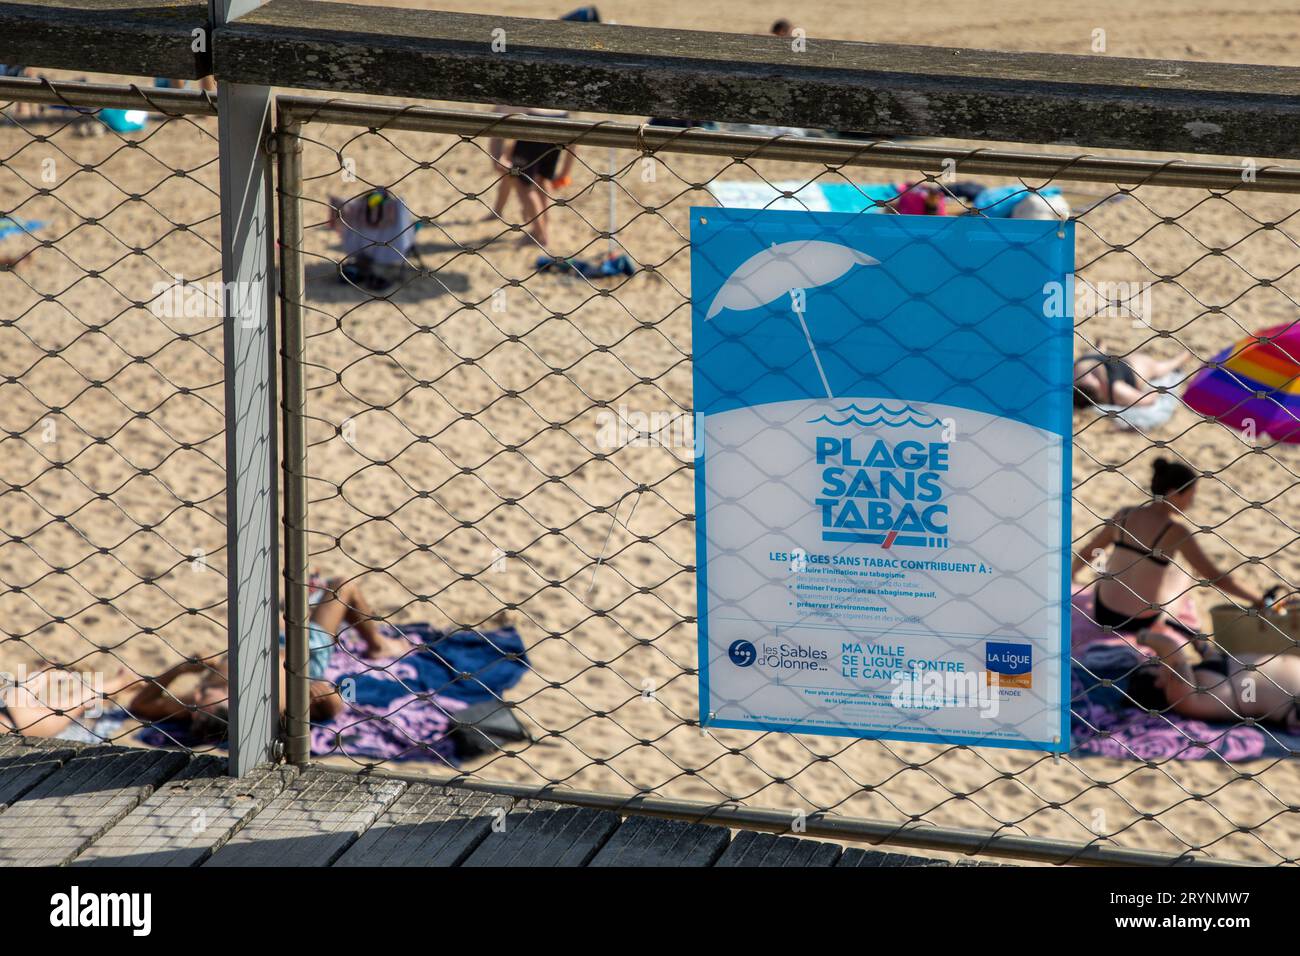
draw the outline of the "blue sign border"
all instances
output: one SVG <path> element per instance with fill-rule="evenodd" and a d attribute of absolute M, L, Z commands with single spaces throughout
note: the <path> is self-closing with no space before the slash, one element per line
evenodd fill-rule
<path fill-rule="evenodd" d="M 1068 753 L 1071 747 L 1071 609 L 1072 404 L 1067 394 L 1054 410 L 1005 415 L 1057 434 L 1062 437 L 1061 506 L 1061 588 L 1059 657 L 1061 716 L 1058 741 L 975 737 L 968 735 L 877 731 L 846 727 L 710 718 L 711 693 L 709 677 L 706 463 L 704 416 L 711 412 L 701 408 L 699 367 L 693 362 L 694 406 L 697 611 L 699 682 L 699 718 L 701 727 L 998 748 Z M 691 207 L 692 357 L 698 356 L 704 312 L 737 261 L 724 272 L 711 262 L 707 277 L 699 275 L 698 240 L 702 226 L 712 232 L 721 227 L 742 225 L 751 230 L 770 230 L 787 241 L 884 226 L 901 229 L 930 241 L 942 231 L 953 230 L 953 236 L 975 228 L 1015 246 L 1054 237 L 1051 268 L 1064 287 L 1062 329 L 1052 329 L 1048 339 L 1057 350 L 1058 374 L 1067 385 L 1072 379 L 1074 223 L 975 217 L 867 216 L 861 213 L 826 213 Z M 815 396 L 806 392 L 758 396 L 760 401 L 733 402 L 730 407 L 765 404 Z M 921 395 L 898 396 L 909 401 L 933 401 Z M 987 406 L 976 409 L 1000 414 Z M 726 410 L 725 406 L 712 408 L 713 413 Z"/>

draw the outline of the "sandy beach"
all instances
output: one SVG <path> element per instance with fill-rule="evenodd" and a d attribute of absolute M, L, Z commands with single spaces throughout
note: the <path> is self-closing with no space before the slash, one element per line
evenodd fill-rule
<path fill-rule="evenodd" d="M 689 207 L 716 203 L 698 184 L 719 180 L 845 180 L 843 175 L 801 164 L 662 155 L 649 182 L 634 152 L 580 149 L 567 205 L 551 212 L 551 254 L 597 256 L 606 252 L 612 163 L 617 246 L 649 270 L 616 282 L 536 272 L 537 244 L 487 214 L 496 177 L 481 139 L 309 125 L 305 147 L 311 564 L 330 575 L 357 576 L 388 619 L 470 628 L 507 613 L 527 644 L 534 671 L 509 693 L 537 743 L 472 767 L 482 778 L 627 793 L 640 788 L 684 799 L 1018 832 L 1083 842 L 1105 832 L 1120 846 L 1167 850 L 1206 845 L 1212 855 L 1273 863 L 1300 854 L 1300 833 L 1285 814 L 1300 783 L 1295 761 L 1129 761 L 690 727 L 697 709 L 692 453 L 684 444 L 605 448 L 599 434 L 618 407 L 675 420 L 691 411 Z M 211 309 L 163 315 L 139 306 L 173 278 L 217 280 L 216 119 L 192 118 L 151 125 L 129 149 L 116 137 L 55 133 L 47 118 L 24 129 L 0 125 L 0 208 L 46 224 L 37 238 L 54 240 L 17 273 L 0 273 L 0 515 L 0 665 L 105 668 L 113 657 L 140 674 L 155 674 L 189 655 L 218 655 L 225 644 L 221 318 Z M 1087 281 L 1154 282 L 1149 324 L 1106 315 L 1078 322 L 1078 341 L 1200 363 L 1250 331 L 1293 319 L 1299 291 L 1294 196 L 1143 187 L 1124 197 L 1107 185 L 1060 183 L 1080 217 L 1075 268 Z M 675 0 L 652 8 L 622 0 L 599 7 L 618 23 L 761 32 L 778 16 L 803 17 L 813 37 L 1088 54 L 1095 29 L 1105 29 L 1109 55 L 1298 64 L 1300 10 L 1223 12 L 1171 0 L 1130 4 L 896 3 L 748 4 L 742 16 Z M 1257 590 L 1300 579 L 1294 537 L 1300 452 L 1293 445 L 1260 453 L 1237 434 L 1182 409 L 1147 437 L 1076 412 L 1075 538 L 1123 505 L 1142 501 L 1154 458 L 1173 450 L 1208 472 L 1197 504 L 1206 552 Z M 340 244 L 325 224 L 329 197 L 356 195 L 368 183 L 390 185 L 427 223 L 416 237 L 421 262 L 432 274 L 382 302 L 336 282 Z M 495 13 L 540 16 L 563 9 L 494 0 Z M 906 181 L 898 172 L 854 169 L 853 182 Z M 409 4 L 483 12 L 476 3 Z M 1194 594 L 1206 620 L 1216 594 Z"/>

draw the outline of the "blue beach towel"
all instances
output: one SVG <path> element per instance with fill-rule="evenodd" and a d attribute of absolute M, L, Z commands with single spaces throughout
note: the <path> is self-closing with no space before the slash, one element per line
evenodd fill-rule
<path fill-rule="evenodd" d="M 566 259 L 540 255 L 535 265 L 540 272 L 554 271 L 574 273 L 588 279 L 606 278 L 621 275 L 633 276 L 637 270 L 635 265 L 626 254 L 608 256 L 598 261 L 570 258 Z"/>
<path fill-rule="evenodd" d="M 1011 218 L 1018 204 L 1029 196 L 1036 194 L 1045 198 L 1062 194 L 1061 188 L 1053 186 L 1032 190 L 1022 184 L 1005 186 L 991 187 L 985 189 L 975 197 L 972 205 L 985 216 L 991 218 Z"/>
<path fill-rule="evenodd" d="M 356 704 L 384 707 L 409 694 L 435 694 L 472 704 L 499 698 L 504 691 L 518 682 L 527 669 L 527 660 L 521 637 L 512 627 L 488 632 L 465 631 L 443 635 L 425 622 L 397 627 L 400 633 L 418 645 L 418 649 L 402 657 L 402 663 L 410 665 L 412 672 L 396 680 L 385 671 L 365 671 L 351 675 Z"/>
<path fill-rule="evenodd" d="M 21 233 L 33 234 L 38 230 L 44 227 L 45 223 L 41 221 L 24 220 L 18 217 L 0 216 L 0 241 L 12 234 Z"/>
<path fill-rule="evenodd" d="M 360 759 L 397 760 L 425 759 L 456 767 L 460 758 L 454 737 L 455 715 L 476 704 L 499 699 L 522 678 L 529 666 L 522 639 L 514 628 L 445 634 L 424 623 L 381 627 L 390 635 L 401 634 L 412 642 L 412 649 L 397 660 L 373 660 L 362 657 L 364 643 L 353 630 L 340 635 L 325 677 L 345 691 L 345 711 L 326 723 L 313 724 L 311 751 L 314 756 L 344 755 Z M 198 746 L 202 743 L 192 736 L 189 721 L 165 721 L 140 731 L 139 740 L 149 746 Z"/>

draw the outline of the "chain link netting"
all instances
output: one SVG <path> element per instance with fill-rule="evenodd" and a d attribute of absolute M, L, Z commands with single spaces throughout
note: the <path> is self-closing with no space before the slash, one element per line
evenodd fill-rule
<path fill-rule="evenodd" d="M 92 741 L 179 743 L 155 718 L 178 705 L 181 684 L 218 676 L 226 647 L 224 410 L 216 128 L 213 102 L 197 94 L 119 88 L 105 101 L 83 83 L 9 80 L 0 89 L 0 526 L 0 665 L 6 730 Z M 210 695 L 214 742 L 225 736 L 223 691 Z M 164 676 L 178 667 L 188 673 L 177 684 Z"/>
<path fill-rule="evenodd" d="M 1143 714 L 1125 687 L 1146 654 L 1209 689 L 1198 656 L 1225 655 L 1224 685 L 1246 674 L 1292 701 L 1296 689 L 1274 665 L 1294 643 L 1286 619 L 1254 613 L 1244 595 L 1294 593 L 1295 464 L 1283 413 L 1257 428 L 1236 414 L 1195 411 L 1183 399 L 1187 382 L 1249 336 L 1293 321 L 1296 199 L 1256 188 L 1250 170 L 1211 189 L 1071 179 L 1076 159 L 1062 156 L 1059 173 L 1026 181 L 982 171 L 979 184 L 1042 197 L 1059 187 L 1076 227 L 1075 354 L 1124 358 L 1132 379 L 1092 389 L 1074 415 L 1073 540 L 1080 573 L 1075 577 L 1074 747 L 1070 755 L 699 728 L 698 708 L 688 209 L 722 203 L 824 209 L 832 194 L 858 193 L 863 214 L 909 207 L 980 214 L 963 172 L 792 160 L 786 135 L 719 155 L 648 145 L 637 135 L 591 144 L 601 122 L 543 134 L 543 149 L 513 146 L 488 113 L 474 131 L 400 130 L 399 112 L 374 109 L 373 127 L 310 123 L 301 130 L 303 242 L 282 251 L 305 266 L 305 335 L 307 548 L 312 599 L 313 754 L 325 763 L 542 786 L 878 820 L 1281 863 L 1295 860 L 1293 721 L 1234 697 L 1231 719 L 1191 720 L 1167 703 Z M 0 130 L 0 372 L 4 512 L 0 557 L 1 664 L 8 675 L 93 674 L 131 700 L 147 685 L 166 700 L 198 700 L 180 684 L 220 672 L 225 645 L 224 417 L 215 122 L 205 99 L 182 111 L 138 90 L 141 129 L 49 83 L 39 112 L 9 101 Z M 1153 502 L 1149 481 L 1156 458 L 1186 462 L 1200 475 L 1196 505 L 1184 519 L 1214 573 L 1177 552 L 1154 601 L 1126 583 L 1137 554 L 1114 549 L 1117 514 Z M 1187 622 L 1206 637 L 1140 647 L 1111 628 L 1092 602 L 1096 577 Z M 102 739 L 208 748 L 213 744 L 126 712 L 123 722 L 73 716 Z M 1277 408 L 1295 374 L 1278 365 L 1258 401 Z M 391 685 L 386 697 L 357 698 L 366 679 Z M 163 676 L 194 661 L 179 684 Z"/>
<path fill-rule="evenodd" d="M 903 171 L 763 158 L 791 140 L 781 134 L 723 158 L 649 147 L 632 135 L 618 149 L 587 142 L 604 124 L 536 135 L 563 148 L 548 159 L 546 142 L 511 146 L 488 114 L 477 131 L 425 119 L 426 130 L 401 129 L 401 111 L 380 111 L 353 126 L 321 124 L 301 105 L 304 296 L 307 542 L 318 648 L 341 622 L 355 625 L 312 674 L 342 690 L 341 714 L 316 713 L 312 751 L 326 762 L 605 792 L 945 826 L 1275 863 L 1295 860 L 1293 737 L 1257 709 L 1212 724 L 1178 717 L 1171 704 L 1141 711 L 1123 689 L 1147 653 L 1173 673 L 1190 638 L 1150 651 L 1118 633 L 1091 605 L 1094 575 L 1130 592 L 1126 552 L 1079 553 L 1124 510 L 1152 505 L 1152 464 L 1159 457 L 1188 463 L 1201 476 L 1195 510 L 1184 519 L 1217 575 L 1176 553 L 1153 608 L 1199 623 L 1207 655 L 1216 647 L 1210 607 L 1220 628 L 1263 621 L 1224 581 L 1252 594 L 1294 592 L 1295 454 L 1278 438 L 1193 411 L 1180 397 L 1189 378 L 1246 336 L 1293 320 L 1297 290 L 1294 197 L 1252 189 L 1249 171 L 1212 189 L 1072 181 L 1073 156 L 1041 180 L 981 174 L 978 187 L 1000 186 L 1076 223 L 1075 354 L 1120 357 L 1133 374 L 1125 387 L 1091 391 L 1074 413 L 1073 548 L 1091 565 L 1075 577 L 1074 748 L 1068 757 L 964 747 L 699 728 L 698 722 L 688 209 L 726 202 L 761 207 L 826 209 L 831 193 L 856 190 L 863 215 L 907 208 L 984 215 L 961 167 Z M 527 735 L 516 740 L 505 727 L 466 736 L 457 715 L 480 698 L 501 699 Z M 505 691 L 485 663 L 460 665 L 455 633 L 468 633 L 511 666 L 523 649 L 522 677 Z M 386 675 L 400 685 L 387 699 L 359 701 L 355 683 Z M 418 641 L 432 641 L 441 679 L 412 666 Z M 1228 660 L 1265 670 L 1275 651 L 1252 658 L 1224 642 Z M 1112 674 L 1098 664 L 1118 647 L 1134 653 Z M 1099 691 L 1124 696 L 1130 710 L 1097 705 Z"/>

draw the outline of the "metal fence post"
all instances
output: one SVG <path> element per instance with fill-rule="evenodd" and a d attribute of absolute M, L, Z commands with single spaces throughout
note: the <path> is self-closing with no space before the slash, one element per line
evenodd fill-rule
<path fill-rule="evenodd" d="M 285 716 L 286 759 L 292 764 L 305 765 L 310 759 L 310 697 L 308 627 L 308 585 L 306 465 L 304 346 L 302 303 L 304 280 L 302 255 L 301 180 L 302 144 L 300 138 L 301 125 L 282 111 L 277 119 L 277 195 L 280 231 L 282 407 L 283 417 L 283 531 L 285 543 L 286 697 Z"/>
<path fill-rule="evenodd" d="M 275 286 L 271 167 L 265 144 L 269 128 L 270 88 L 223 82 L 218 84 L 222 274 L 224 286 L 225 325 L 229 671 L 230 690 L 229 767 L 231 775 L 242 775 L 258 764 L 274 758 L 279 727 L 277 586 L 276 379 L 274 316 Z M 262 4 L 262 0 L 210 0 L 210 20 L 215 28 Z"/>

